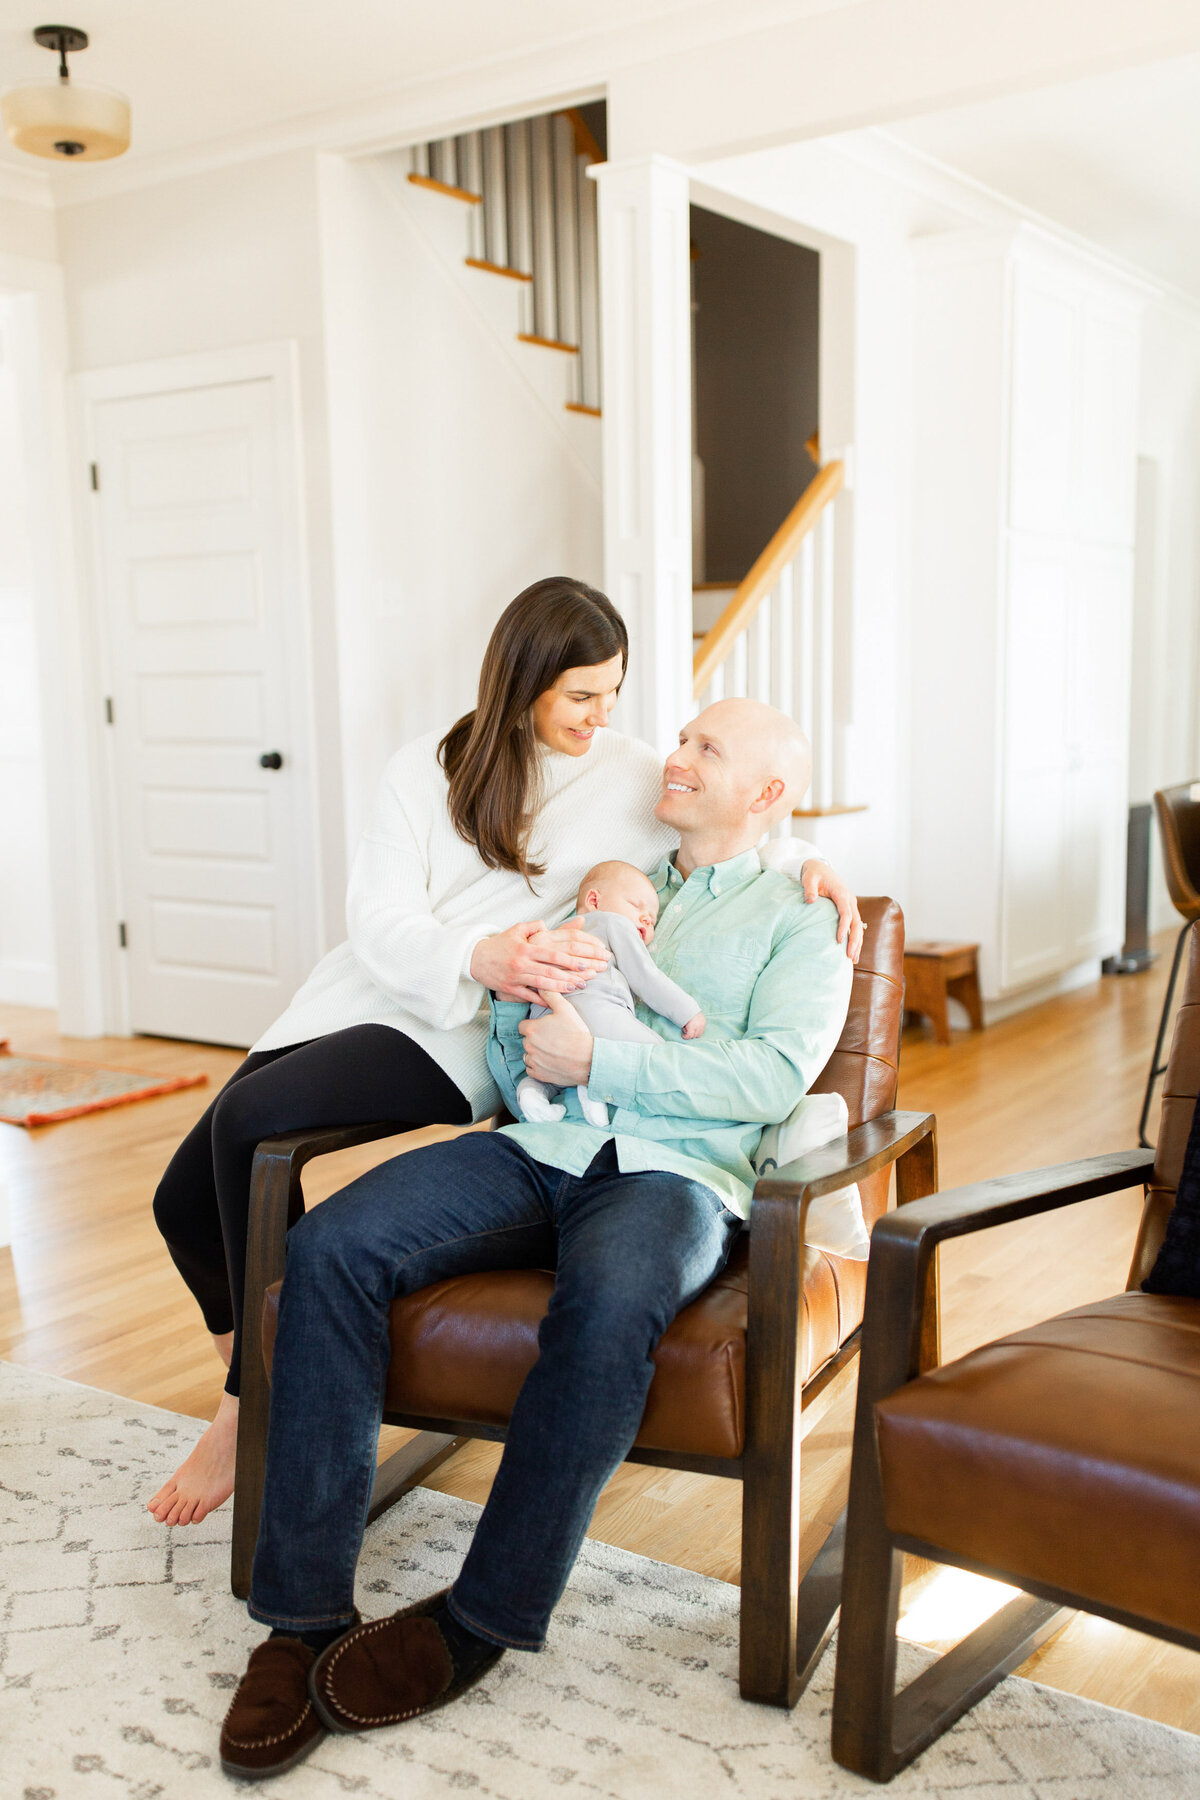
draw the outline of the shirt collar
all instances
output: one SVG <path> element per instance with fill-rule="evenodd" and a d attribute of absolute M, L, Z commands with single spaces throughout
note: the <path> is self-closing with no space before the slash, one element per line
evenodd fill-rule
<path fill-rule="evenodd" d="M 715 897 L 761 872 L 762 866 L 757 849 L 752 848 L 720 863 L 696 869 L 693 873 L 697 877 L 707 876 L 708 891 Z M 662 863 L 654 878 L 655 887 L 661 893 L 666 890 L 677 890 L 683 886 L 683 879 L 675 866 L 674 857 L 676 853 L 671 853 Z"/>

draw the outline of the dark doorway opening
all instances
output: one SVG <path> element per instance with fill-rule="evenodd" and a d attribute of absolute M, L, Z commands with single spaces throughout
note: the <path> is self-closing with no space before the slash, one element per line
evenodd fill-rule
<path fill-rule="evenodd" d="M 691 207 L 694 356 L 694 450 L 700 464 L 694 483 L 695 504 L 702 510 L 703 529 L 695 534 L 696 583 L 737 585 L 815 476 L 817 464 L 806 445 L 815 442 L 819 413 L 819 253 L 705 209 Z"/>

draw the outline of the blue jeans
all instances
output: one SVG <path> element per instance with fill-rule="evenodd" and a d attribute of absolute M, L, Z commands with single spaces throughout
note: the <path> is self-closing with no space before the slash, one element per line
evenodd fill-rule
<path fill-rule="evenodd" d="M 490 1132 L 410 1151 L 371 1171 L 304 1217 L 290 1232 L 274 1360 L 266 1480 L 248 1611 L 260 1622 L 293 1630 L 331 1628 L 352 1621 L 355 1569 L 370 1499 L 389 1350 L 388 1319 L 391 1300 L 448 1277 L 490 1269 L 536 1267 L 556 1269 L 552 1300 L 539 1332 L 539 1356 L 515 1402 L 500 1468 L 448 1605 L 459 1623 L 500 1646 L 537 1650 L 572 1568 L 600 1493 L 635 1442 L 653 1372 L 652 1353 L 672 1318 L 720 1272 L 740 1224 L 704 1185 L 669 1172 L 620 1173 L 611 1140 L 580 1178 L 537 1162 L 509 1138 Z"/>

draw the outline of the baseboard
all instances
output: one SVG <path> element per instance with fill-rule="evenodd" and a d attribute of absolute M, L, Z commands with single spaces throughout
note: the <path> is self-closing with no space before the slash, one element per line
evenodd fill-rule
<path fill-rule="evenodd" d="M 0 958 L 0 1003 L 34 1007 L 54 1008 L 57 1003 L 55 972 L 49 965 Z"/>
<path fill-rule="evenodd" d="M 1101 979 L 1100 959 L 1092 959 L 1010 994 L 991 999 L 985 998 L 983 1003 L 985 1022 L 991 1024 L 1066 993 Z"/>

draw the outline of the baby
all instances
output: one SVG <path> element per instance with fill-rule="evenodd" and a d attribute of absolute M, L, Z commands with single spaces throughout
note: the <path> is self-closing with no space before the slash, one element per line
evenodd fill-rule
<path fill-rule="evenodd" d="M 593 933 L 613 954 L 608 969 L 593 977 L 581 991 L 569 997 L 594 1037 L 660 1044 L 662 1038 L 635 1016 L 635 997 L 682 1029 L 685 1040 L 701 1036 L 707 1023 L 696 1001 L 658 969 L 644 948 L 652 940 L 660 902 L 652 881 L 636 867 L 617 860 L 597 864 L 584 878 L 578 891 L 576 923 Z M 566 1107 L 552 1101 L 546 1085 L 525 1074 L 515 1089 L 526 1120 L 542 1122 L 563 1118 Z M 586 1121 L 603 1129 L 609 1124 L 608 1108 L 580 1086 L 576 1091 Z M 545 1016 L 547 1007 L 533 1006 L 530 1018 Z"/>

